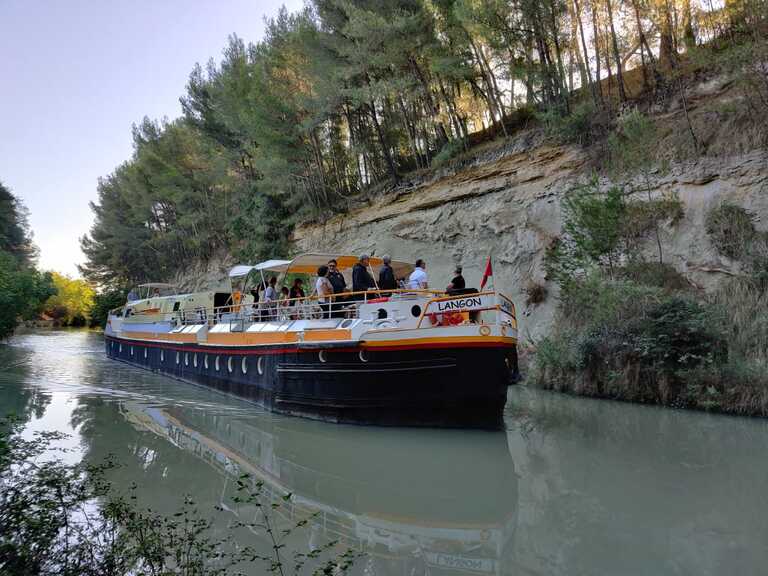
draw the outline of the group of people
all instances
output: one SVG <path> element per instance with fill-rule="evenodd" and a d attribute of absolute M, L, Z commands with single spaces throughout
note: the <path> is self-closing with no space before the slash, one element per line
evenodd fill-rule
<path fill-rule="evenodd" d="M 344 307 L 349 303 L 364 299 L 363 293 L 372 290 L 378 290 L 381 297 L 389 296 L 388 290 L 406 289 L 411 290 L 428 290 L 429 284 L 425 261 L 420 258 L 415 261 L 414 269 L 408 277 L 397 278 L 390 255 L 382 256 L 382 264 L 378 271 L 378 281 L 373 278 L 369 254 L 362 254 L 352 269 L 352 280 L 351 293 L 348 288 L 346 277 L 339 271 L 337 259 L 332 259 L 318 268 L 314 289 L 323 317 L 339 317 L 344 315 Z M 261 320 L 299 317 L 298 300 L 306 297 L 303 280 L 296 277 L 290 289 L 284 285 L 278 290 L 276 277 L 272 276 L 268 281 L 259 284 L 250 291 L 254 301 L 254 309 Z M 465 285 L 461 266 L 456 266 L 454 277 L 447 288 L 448 292 L 463 290 Z"/>

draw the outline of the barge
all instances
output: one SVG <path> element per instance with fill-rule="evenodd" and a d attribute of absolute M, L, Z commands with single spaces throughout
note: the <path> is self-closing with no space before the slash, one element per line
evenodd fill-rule
<path fill-rule="evenodd" d="M 339 271 L 348 277 L 357 259 L 346 255 L 306 254 L 291 260 L 271 260 L 252 266 L 239 265 L 231 270 L 228 290 L 161 295 L 158 285 L 144 285 L 147 295 L 110 312 L 104 336 L 107 356 L 191 383 L 207 386 L 251 400 L 273 412 L 335 422 L 371 425 L 500 428 L 507 387 L 517 372 L 517 323 L 513 301 L 495 290 L 481 291 L 466 289 L 453 293 L 418 289 L 372 290 L 335 295 L 332 304 L 321 304 L 317 296 L 258 303 L 251 288 L 271 274 L 285 279 L 312 275 L 331 258 L 337 260 Z M 414 268 L 409 263 L 391 262 L 397 278 L 407 277 Z M 381 260 L 372 257 L 368 266 L 380 266 Z"/>

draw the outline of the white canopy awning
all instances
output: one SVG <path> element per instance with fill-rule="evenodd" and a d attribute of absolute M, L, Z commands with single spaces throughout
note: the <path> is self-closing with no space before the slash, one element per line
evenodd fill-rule
<path fill-rule="evenodd" d="M 253 265 L 237 265 L 230 270 L 229 275 L 232 278 L 245 276 L 254 270 L 259 271 L 265 271 L 282 272 L 286 271 L 291 263 L 289 260 L 280 260 L 272 259 Z"/>

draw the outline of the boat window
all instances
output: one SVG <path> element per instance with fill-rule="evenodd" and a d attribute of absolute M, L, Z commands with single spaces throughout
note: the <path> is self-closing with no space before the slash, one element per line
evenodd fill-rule
<path fill-rule="evenodd" d="M 125 312 L 124 313 L 124 317 L 126 317 L 126 318 L 132 315 L 133 311 L 133 309 L 131 308 L 126 308 Z"/>
<path fill-rule="evenodd" d="M 411 309 L 411 313 L 413 317 L 419 317 L 421 314 L 422 310 L 420 306 L 418 305 L 414 305 Z"/>
<path fill-rule="evenodd" d="M 193 357 L 193 365 L 196 369 L 198 365 L 198 358 L 196 352 Z"/>
<path fill-rule="evenodd" d="M 134 349 L 132 345 L 130 348 L 130 355 L 133 356 L 134 354 Z"/>
<path fill-rule="evenodd" d="M 164 350 L 161 349 L 160 352 L 160 361 L 163 362 L 164 362 Z"/>
<path fill-rule="evenodd" d="M 175 359 L 177 366 L 180 362 L 180 353 L 178 352 L 176 352 L 176 357 Z"/>
<path fill-rule="evenodd" d="M 143 354 L 145 359 L 146 359 L 148 354 L 147 353 L 147 348 L 144 348 L 144 350 Z"/>
<path fill-rule="evenodd" d="M 174 304 L 173 308 L 173 312 L 175 312 L 179 311 L 181 302 L 180 301 L 176 301 Z"/>
<path fill-rule="evenodd" d="M 188 353 L 185 353 L 184 360 L 185 367 L 189 365 L 189 362 Z"/>
<path fill-rule="evenodd" d="M 216 356 L 215 359 L 215 370 L 218 372 L 220 369 L 220 360 L 219 356 Z"/>
<path fill-rule="evenodd" d="M 379 308 L 377 312 L 378 319 L 384 319 L 388 317 L 388 313 L 386 309 L 383 308 Z"/>
<path fill-rule="evenodd" d="M 243 357 L 241 364 L 241 369 L 243 374 L 247 374 L 247 373 L 248 368 L 247 357 Z"/>
<path fill-rule="evenodd" d="M 207 371 L 209 368 L 209 366 L 208 355 L 204 355 L 204 367 Z"/>
<path fill-rule="evenodd" d="M 227 366 L 228 372 L 232 373 L 233 371 L 233 358 L 230 356 L 228 359 Z"/>
<path fill-rule="evenodd" d="M 259 374 L 259 375 L 263 375 L 264 371 L 264 367 L 263 364 L 264 360 L 263 356 L 258 357 L 257 366 L 257 370 Z"/>

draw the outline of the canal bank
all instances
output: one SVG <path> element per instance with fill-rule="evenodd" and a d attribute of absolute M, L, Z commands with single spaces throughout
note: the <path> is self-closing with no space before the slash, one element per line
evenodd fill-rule
<path fill-rule="evenodd" d="M 27 416 L 27 430 L 59 430 L 71 434 L 72 457 L 98 461 L 112 452 L 121 464 L 111 480 L 122 490 L 136 482 L 141 503 L 167 513 L 175 512 L 184 494 L 191 494 L 203 511 L 230 500 L 238 473 L 246 472 L 261 477 L 276 496 L 293 491 L 296 514 L 319 513 L 289 546 L 304 551 L 341 535 L 366 555 L 353 567 L 354 574 L 535 574 L 721 574 L 726 567 L 739 573 L 759 573 L 768 560 L 768 524 L 762 511 L 768 508 L 764 487 L 768 478 L 768 466 L 754 458 L 754 449 L 768 441 L 768 422 L 569 397 L 520 387 L 510 388 L 503 432 L 385 429 L 332 425 L 278 416 L 238 400 L 104 359 L 99 334 L 56 331 L 18 336 L 0 348 L 0 408 Z M 225 531 L 228 519 L 221 517 L 216 529 Z M 254 544 L 255 536 L 242 534 L 243 543 Z"/>

